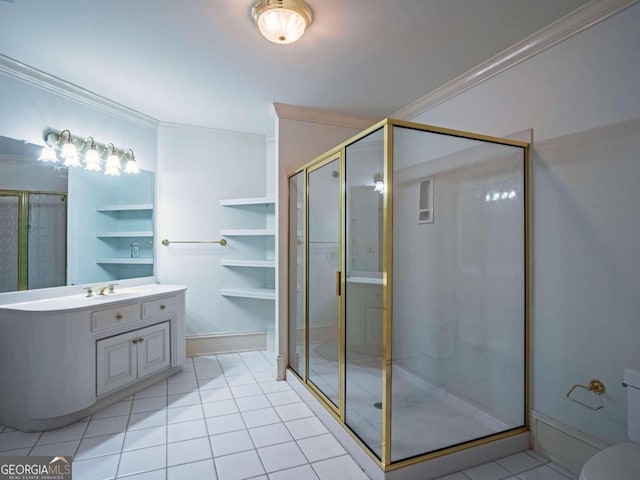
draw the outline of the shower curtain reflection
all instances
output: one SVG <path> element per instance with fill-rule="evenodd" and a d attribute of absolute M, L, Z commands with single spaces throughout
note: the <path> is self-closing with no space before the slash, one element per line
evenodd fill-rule
<path fill-rule="evenodd" d="M 0 190 L 0 249 L 0 271 L 2 279 L 0 283 L 0 292 L 7 292 L 19 290 L 61 286 L 66 285 L 66 254 L 67 206 L 65 193 L 50 193 Z"/>
<path fill-rule="evenodd" d="M 28 289 L 35 289 L 66 285 L 66 231 L 67 227 L 66 216 L 66 194 L 29 193 L 28 233 Z"/>

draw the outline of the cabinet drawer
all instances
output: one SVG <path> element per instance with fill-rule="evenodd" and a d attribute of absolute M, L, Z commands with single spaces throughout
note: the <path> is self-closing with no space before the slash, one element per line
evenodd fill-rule
<path fill-rule="evenodd" d="M 134 322 L 140 319 L 139 306 L 138 304 L 131 304 L 118 307 L 92 312 L 92 330 L 97 331 L 112 327 Z"/>
<path fill-rule="evenodd" d="M 174 296 L 151 301 L 143 302 L 142 305 L 142 318 L 144 319 L 164 314 L 168 314 L 175 313 L 178 308 L 178 299 Z"/>

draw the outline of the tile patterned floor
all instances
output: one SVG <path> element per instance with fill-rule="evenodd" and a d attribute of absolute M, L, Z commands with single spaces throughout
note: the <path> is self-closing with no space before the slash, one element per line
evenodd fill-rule
<path fill-rule="evenodd" d="M 22 433 L 0 425 L 0 455 L 74 455 L 74 480 L 104 480 L 120 478 L 131 480 L 175 480 L 208 479 L 232 480 L 251 479 L 290 480 L 364 480 L 368 478 L 343 448 L 286 383 L 273 381 L 273 359 L 265 351 L 190 358 L 182 372 L 131 397 L 104 409 L 81 421 L 57 430 L 40 433 Z M 532 452 L 526 452 L 447 476 L 442 480 L 564 480 L 577 478 Z"/>

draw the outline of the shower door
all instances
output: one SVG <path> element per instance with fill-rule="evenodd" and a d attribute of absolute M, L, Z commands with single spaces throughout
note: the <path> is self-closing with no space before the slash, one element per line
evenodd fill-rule
<path fill-rule="evenodd" d="M 308 170 L 307 215 L 307 278 L 308 380 L 329 400 L 337 412 L 340 402 L 340 362 L 341 358 L 340 339 L 340 299 L 341 277 L 340 267 L 341 261 L 340 234 L 341 203 L 340 160 L 339 156 L 333 156 L 319 166 Z"/>

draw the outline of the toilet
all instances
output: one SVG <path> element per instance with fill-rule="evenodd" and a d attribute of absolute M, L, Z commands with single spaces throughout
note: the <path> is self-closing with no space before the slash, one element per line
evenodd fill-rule
<path fill-rule="evenodd" d="M 612 446 L 596 454 L 586 462 L 581 472 L 580 480 L 630 480 L 640 478 L 640 371 L 629 369 L 625 369 L 623 380 L 627 387 L 628 409 L 628 435 L 631 442 Z"/>

